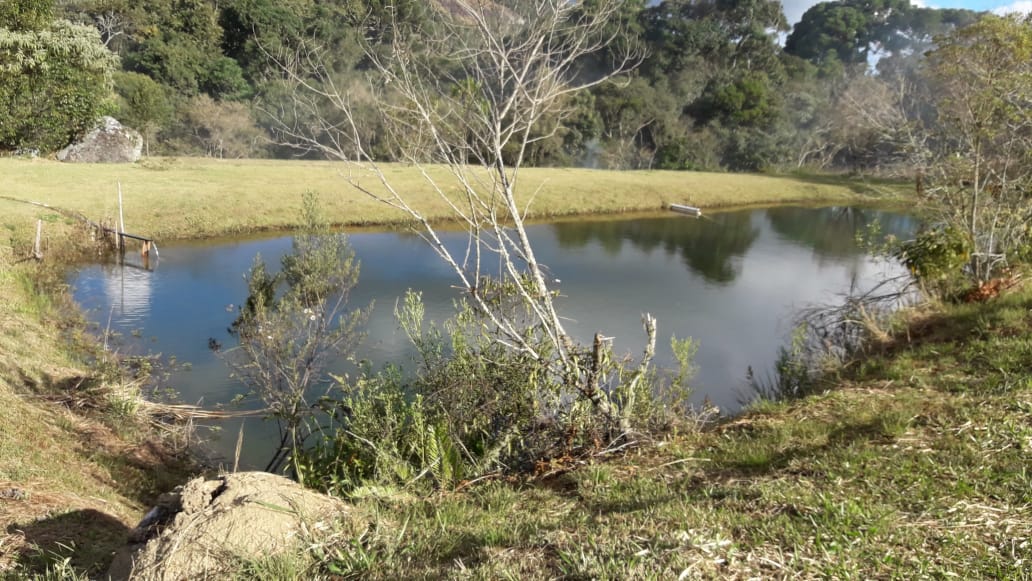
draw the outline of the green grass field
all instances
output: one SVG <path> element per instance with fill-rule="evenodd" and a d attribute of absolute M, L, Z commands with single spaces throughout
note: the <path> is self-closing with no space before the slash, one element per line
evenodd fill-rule
<path fill-rule="evenodd" d="M 133 165 L 64 164 L 46 160 L 0 159 L 0 195 L 39 202 L 80 212 L 94 220 L 113 223 L 118 214 L 117 186 L 121 182 L 127 231 L 163 240 L 206 237 L 286 228 L 295 224 L 303 191 L 319 192 L 327 214 L 339 225 L 391 225 L 404 221 L 405 215 L 355 190 L 345 178 L 348 174 L 376 187 L 377 178 L 340 163 L 309 161 L 178 159 L 155 158 Z M 879 186 L 843 179 L 662 171 L 607 171 L 582 169 L 530 168 L 521 171 L 519 185 L 520 199 L 534 217 L 543 217 L 660 210 L 670 203 L 684 203 L 709 208 L 758 204 L 835 202 L 899 193 L 900 185 Z M 392 185 L 431 220 L 448 219 L 448 206 L 435 194 L 417 168 L 389 163 L 383 168 Z M 11 230 L 29 228 L 46 210 L 0 200 L 0 222 Z M 431 167 L 428 173 L 447 188 L 454 183 L 441 167 Z"/>

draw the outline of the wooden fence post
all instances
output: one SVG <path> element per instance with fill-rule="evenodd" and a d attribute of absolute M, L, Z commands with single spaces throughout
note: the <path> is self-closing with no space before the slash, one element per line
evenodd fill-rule
<path fill-rule="evenodd" d="M 41 248 L 41 240 L 42 226 L 43 222 L 41 219 L 37 221 L 37 228 L 34 246 L 33 250 L 33 254 L 36 260 L 42 260 L 43 256 Z"/>
<path fill-rule="evenodd" d="M 118 238 L 118 247 L 120 252 L 125 252 L 125 243 L 123 235 L 126 232 L 124 219 L 122 190 L 120 182 L 118 180 L 117 185 L 119 206 L 120 224 L 120 228 Z"/>

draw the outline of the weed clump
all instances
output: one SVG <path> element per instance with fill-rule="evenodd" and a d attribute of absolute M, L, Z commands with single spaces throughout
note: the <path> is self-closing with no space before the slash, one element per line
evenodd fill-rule
<path fill-rule="evenodd" d="M 569 377 L 557 371 L 548 357 L 555 343 L 537 329 L 532 308 L 514 287 L 484 275 L 475 292 L 508 320 L 523 324 L 524 349 L 513 349 L 474 301 L 458 300 L 454 317 L 440 325 L 427 322 L 419 293 L 408 292 L 395 311 L 399 325 L 417 351 L 415 368 L 407 372 L 395 364 L 376 371 L 366 362 L 353 377 L 330 369 L 331 356 L 348 358 L 361 338 L 366 309 L 352 309 L 346 301 L 358 278 L 359 266 L 343 235 L 329 231 L 321 220 L 314 195 L 305 196 L 304 226 L 277 274 L 269 271 L 259 256 L 248 276 L 249 294 L 233 326 L 240 346 L 219 352 L 239 379 L 264 401 L 267 417 L 279 423 L 281 438 L 267 470 L 287 469 L 306 485 L 345 494 L 367 485 L 451 490 L 470 481 L 516 473 L 527 474 L 554 463 L 630 445 L 687 419 L 694 344 L 689 340 L 673 341 L 682 368 L 673 381 L 662 387 L 652 366 L 652 344 L 638 360 L 618 360 L 603 339 L 588 347 L 568 346 L 573 357 L 594 363 L 582 366 L 588 376 Z M 605 407 L 584 394 L 587 384 Z M 655 334 L 654 321 L 646 318 L 646 331 Z"/>

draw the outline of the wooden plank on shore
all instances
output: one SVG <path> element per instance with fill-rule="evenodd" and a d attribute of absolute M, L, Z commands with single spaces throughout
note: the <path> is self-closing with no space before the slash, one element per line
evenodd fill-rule
<path fill-rule="evenodd" d="M 669 210 L 679 213 L 695 217 L 701 217 L 702 213 L 701 208 L 678 204 L 669 204 Z"/>

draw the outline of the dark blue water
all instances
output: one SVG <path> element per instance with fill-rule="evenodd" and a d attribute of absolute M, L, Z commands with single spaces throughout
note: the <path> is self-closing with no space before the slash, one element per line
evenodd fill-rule
<path fill-rule="evenodd" d="M 883 232 L 906 236 L 916 228 L 916 221 L 901 214 L 866 209 L 785 207 L 713 214 L 700 220 L 678 216 L 628 219 L 584 220 L 530 226 L 529 230 L 537 254 L 561 289 L 560 313 L 568 319 L 567 330 L 585 342 L 597 331 L 614 337 L 617 352 L 639 354 L 643 346 L 642 312 L 650 312 L 659 319 L 658 366 L 673 366 L 669 338 L 691 336 L 700 343 L 694 392 L 731 414 L 752 397 L 745 380 L 749 365 L 760 372 L 771 368 L 778 350 L 794 328 L 794 316 L 802 307 L 831 302 L 854 287 L 865 287 L 900 268 L 871 258 L 856 244 L 856 233 L 876 221 Z M 246 296 L 245 274 L 258 252 L 273 266 L 291 246 L 291 237 L 227 240 L 162 245 L 158 267 L 152 271 L 110 264 L 82 268 L 72 279 L 75 297 L 100 329 L 109 325 L 123 336 L 116 348 L 128 351 L 150 350 L 190 364 L 190 369 L 173 372 L 169 381 L 184 402 L 212 406 L 230 401 L 244 389 L 229 378 L 225 364 L 208 349 L 208 338 L 232 344 L 226 330 Z M 417 237 L 408 233 L 354 233 L 349 237 L 361 264 L 361 277 L 350 301 L 356 306 L 376 302 L 367 326 L 368 338 L 358 354 L 378 366 L 390 361 L 413 369 L 411 346 L 394 321 L 393 306 L 409 287 L 422 291 L 429 320 L 442 321 L 453 313 L 453 301 L 461 295 L 451 270 Z M 273 427 L 255 418 L 246 420 L 244 465 L 263 464 L 272 445 Z M 235 444 L 239 420 L 220 424 L 223 435 L 215 447 L 228 456 Z M 445 231 L 444 240 L 459 247 L 465 244 L 465 234 Z"/>

